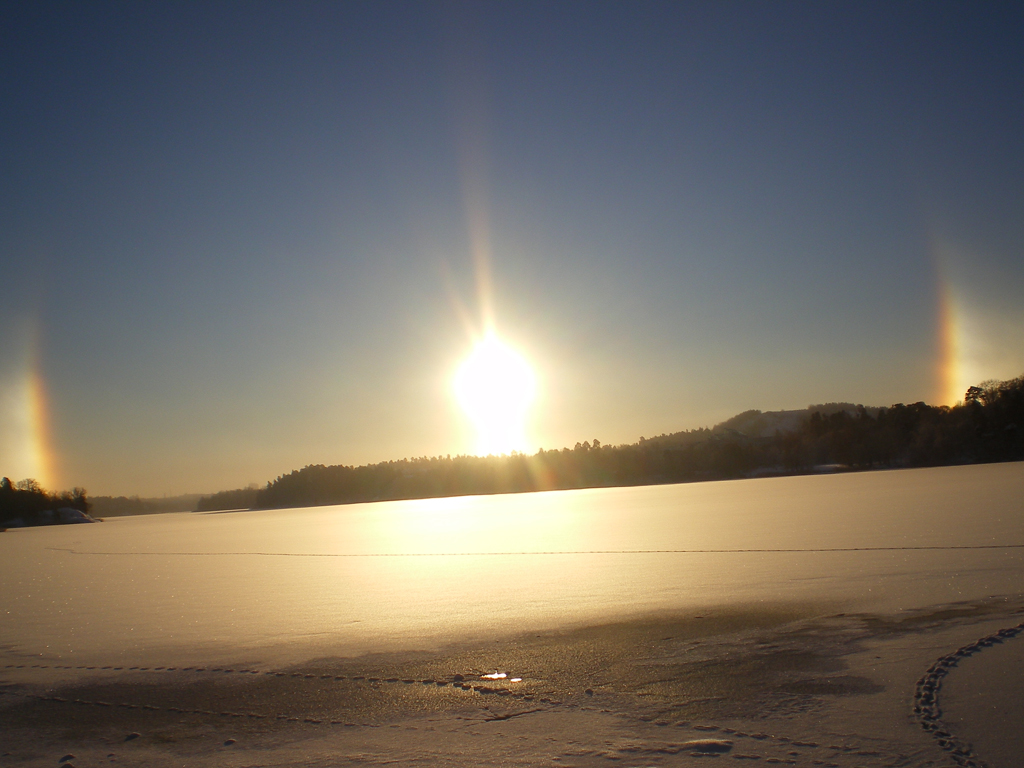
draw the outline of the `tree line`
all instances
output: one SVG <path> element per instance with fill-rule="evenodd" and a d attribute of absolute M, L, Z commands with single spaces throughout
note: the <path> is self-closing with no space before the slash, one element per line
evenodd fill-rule
<path fill-rule="evenodd" d="M 200 508 L 214 509 L 222 501 L 233 507 L 277 508 L 403 499 L 716 480 L 772 474 L 801 474 L 826 468 L 843 469 L 899 468 L 1019 460 L 1024 459 L 1024 380 L 1024 376 L 1007 381 L 989 381 L 968 389 L 963 403 L 950 407 L 917 403 L 878 408 L 840 404 L 812 407 L 778 428 L 771 434 L 751 434 L 729 425 L 749 423 L 770 415 L 751 410 L 713 429 L 692 430 L 610 447 L 596 440 L 528 455 L 421 457 L 361 466 L 311 465 L 280 476 L 261 489 L 226 492 L 201 500 Z"/>
<path fill-rule="evenodd" d="M 0 478 L 0 524 L 18 522 L 22 525 L 41 525 L 60 523 L 60 518 L 56 511 L 63 508 L 75 509 L 86 515 L 91 507 L 85 489 L 77 487 L 70 491 L 52 493 L 45 491 L 36 480 L 29 478 L 14 483 L 7 477 Z"/>

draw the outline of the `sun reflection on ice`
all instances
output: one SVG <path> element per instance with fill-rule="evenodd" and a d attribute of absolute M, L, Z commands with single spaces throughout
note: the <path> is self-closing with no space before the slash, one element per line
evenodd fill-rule
<path fill-rule="evenodd" d="M 522 677 L 514 677 L 508 678 L 508 674 L 504 672 L 496 671 L 492 673 L 481 675 L 481 679 L 496 680 L 505 680 L 510 683 L 516 683 L 524 681 Z"/>

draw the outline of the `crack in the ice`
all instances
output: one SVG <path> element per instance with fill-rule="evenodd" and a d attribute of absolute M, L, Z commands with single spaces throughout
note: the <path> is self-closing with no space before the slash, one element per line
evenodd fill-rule
<path fill-rule="evenodd" d="M 531 556 L 604 555 L 693 554 L 772 554 L 880 552 L 949 551 L 992 550 L 999 549 L 1024 549 L 1024 543 L 1011 544 L 888 546 L 814 548 L 681 549 L 585 550 L 450 552 L 312 553 L 248 551 L 244 552 L 184 552 L 178 551 L 156 552 L 151 551 L 133 552 L 82 551 L 74 548 L 48 547 L 48 550 L 82 556 L 147 556 L 202 557 L 251 556 L 266 557 L 327 558 L 391 558 L 414 557 L 476 557 Z"/>

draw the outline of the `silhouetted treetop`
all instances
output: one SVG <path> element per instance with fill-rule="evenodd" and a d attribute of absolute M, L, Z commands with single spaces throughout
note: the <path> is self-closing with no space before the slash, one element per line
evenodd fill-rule
<path fill-rule="evenodd" d="M 13 483 L 6 476 L 0 479 L 0 527 L 43 525 L 59 523 L 62 519 L 58 512 L 62 509 L 72 509 L 86 515 L 91 507 L 85 489 L 79 487 L 59 493 L 47 493 L 35 479 L 29 478 Z"/>

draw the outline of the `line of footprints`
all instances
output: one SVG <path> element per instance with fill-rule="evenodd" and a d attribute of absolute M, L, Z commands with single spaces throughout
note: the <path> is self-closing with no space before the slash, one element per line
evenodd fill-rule
<path fill-rule="evenodd" d="M 447 679 L 421 679 L 351 675 L 340 675 L 225 668 L 188 667 L 96 666 L 83 665 L 7 664 L 6 669 L 208 673 L 269 676 L 278 678 L 380 684 L 422 685 L 436 687 L 450 687 L 471 693 L 509 697 L 529 702 L 536 701 L 549 706 L 575 708 L 577 704 L 534 695 L 478 682 L 483 680 L 513 684 L 523 682 L 521 678 L 498 672 L 480 676 L 456 674 Z M 916 684 L 914 711 L 923 729 L 931 733 L 939 746 L 962 768 L 987 768 L 986 763 L 974 754 L 972 746 L 955 736 L 942 721 L 938 697 L 943 678 L 963 659 L 1024 632 L 1024 621 L 1016 626 L 1000 630 L 955 650 L 937 660 Z M 164 707 L 142 704 L 81 700 L 41 694 L 23 694 L 8 690 L 0 693 L 50 702 L 235 718 L 272 719 L 294 723 L 356 727 L 379 727 L 373 724 L 328 720 L 284 714 L 269 715 L 251 712 L 245 713 Z M 816 749 L 867 757 L 881 754 L 848 744 L 822 746 L 817 743 L 796 740 L 783 736 L 745 732 L 713 725 L 694 725 L 680 721 L 676 726 L 736 738 L 760 741 L 770 740 L 780 745 Z M 731 751 L 732 742 L 708 738 L 686 743 L 707 754 Z M 793 759 L 767 758 L 766 763 L 796 763 Z M 758 759 L 753 755 L 734 754 L 736 758 Z M 589 687 L 584 692 L 589 698 L 595 694 Z M 829 766 L 835 763 L 815 761 L 819 765 Z M 667 722 L 655 721 L 655 725 L 671 725 Z M 130 733 L 129 739 L 138 736 Z"/>
<path fill-rule="evenodd" d="M 931 733 L 939 747 L 946 751 L 957 765 L 967 768 L 986 768 L 987 764 L 974 753 L 972 745 L 955 736 L 942 720 L 942 712 L 939 702 L 939 694 L 943 680 L 961 660 L 988 648 L 1024 633 L 1024 621 L 1014 627 L 1006 628 L 961 647 L 937 660 L 916 683 L 914 711 L 923 729 Z"/>
<path fill-rule="evenodd" d="M 449 687 L 476 694 L 504 696 L 554 707 L 579 708 L 579 704 L 488 685 L 477 681 L 519 683 L 523 679 L 498 672 L 486 675 L 453 675 L 447 679 L 421 679 L 351 675 L 337 675 L 225 668 L 186 667 L 96 666 L 81 665 L 7 664 L 6 669 L 73 670 L 100 671 L 219 673 L 241 675 L 261 675 L 279 678 L 381 684 L 420 685 L 434 687 Z M 848 744 L 826 746 L 778 735 L 763 733 L 750 733 L 716 725 L 676 722 L 674 726 L 700 732 L 703 737 L 664 747 L 658 751 L 681 752 L 709 756 L 732 751 L 734 739 L 774 743 L 781 749 L 819 749 L 859 756 L 881 756 L 879 753 Z M 327 720 L 283 714 L 269 715 L 251 712 L 246 713 L 165 707 L 143 704 L 93 701 L 42 694 L 25 694 L 7 690 L 0 693 L 56 703 L 211 716 L 276 720 L 293 723 L 355 727 L 381 727 L 377 724 Z M 764 762 L 772 764 L 796 764 L 797 751 L 790 751 L 786 757 L 768 757 Z M 674 725 L 669 722 L 641 716 L 640 720 L 659 726 Z M 759 760 L 759 755 L 735 753 L 733 758 Z M 814 763 L 829 768 L 838 768 L 838 764 L 820 760 Z M 591 688 L 583 692 L 589 698 L 596 694 Z M 488 719 L 503 720 L 510 716 L 499 715 Z M 139 733 L 128 734 L 127 740 L 138 738 Z"/>

